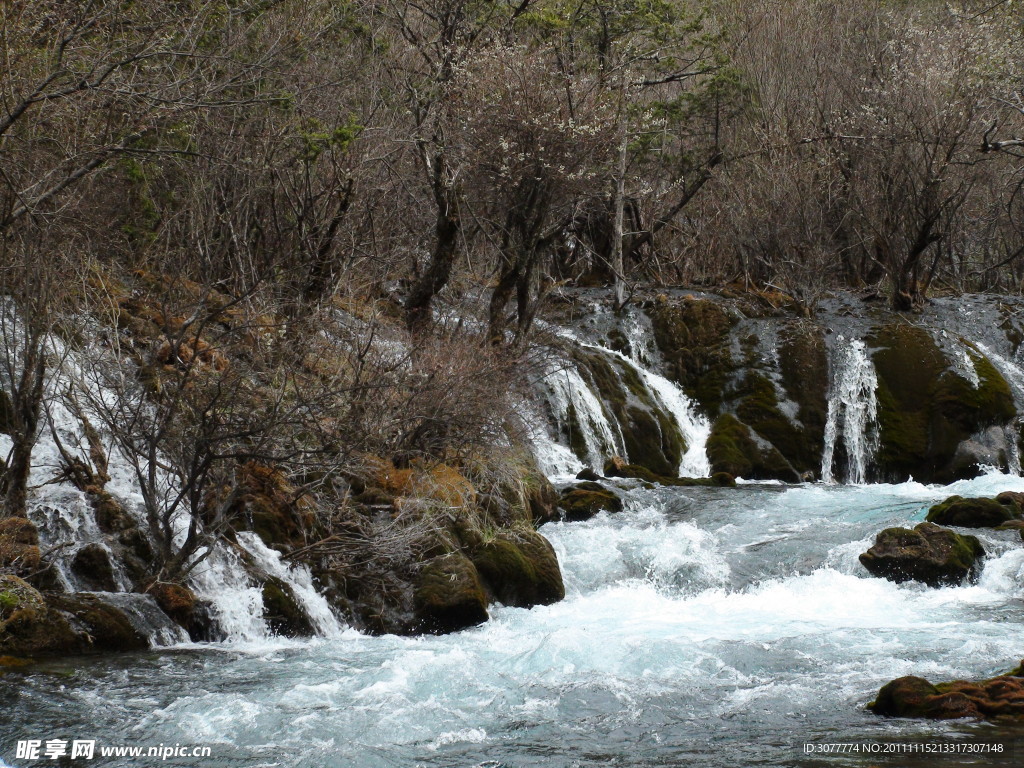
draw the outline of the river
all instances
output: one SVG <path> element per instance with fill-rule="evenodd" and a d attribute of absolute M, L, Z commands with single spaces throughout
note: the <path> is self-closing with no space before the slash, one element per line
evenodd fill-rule
<path fill-rule="evenodd" d="M 735 489 L 632 489 L 624 512 L 579 523 L 551 523 L 541 529 L 558 551 L 568 590 L 564 602 L 531 610 L 496 607 L 489 622 L 472 630 L 442 637 L 371 637 L 343 628 L 327 638 L 188 644 L 138 654 L 57 660 L 4 674 L 0 686 L 0 754 L 16 767 L 29 764 L 12 758 L 16 739 L 94 739 L 106 745 L 204 745 L 212 755 L 198 760 L 172 757 L 153 765 L 256 766 L 543 766 L 1016 765 L 1014 740 L 1024 741 L 1024 731 L 970 722 L 936 723 L 878 718 L 863 709 L 881 685 L 894 677 L 915 673 L 933 680 L 987 677 L 1016 665 L 1022 654 L 1024 550 L 1017 533 L 982 531 L 988 556 L 978 584 L 933 590 L 914 583 L 899 585 L 868 576 L 856 559 L 881 528 L 923 519 L 928 505 L 951 494 L 982 495 L 1024 488 L 1024 479 L 994 474 L 944 487 L 915 484 L 846 486 L 745 485 Z M 922 753 L 922 749 L 954 749 L 956 744 L 993 744 L 988 754 Z M 807 749 L 854 749 L 834 744 L 857 744 L 861 752 L 806 753 Z M 135 758 L 111 758 L 96 765 L 146 765 Z"/>

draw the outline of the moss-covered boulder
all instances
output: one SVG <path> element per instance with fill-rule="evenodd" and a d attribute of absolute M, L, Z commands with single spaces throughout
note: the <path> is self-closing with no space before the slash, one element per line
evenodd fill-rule
<path fill-rule="evenodd" d="M 994 499 L 984 498 L 964 498 L 960 496 L 952 496 L 931 507 L 925 519 L 935 524 L 969 528 L 978 528 L 997 527 L 1009 521 L 1020 518 L 1020 509 L 1014 503 L 1003 504 Z"/>
<path fill-rule="evenodd" d="M 299 602 L 288 584 L 275 577 L 268 577 L 262 587 L 263 617 L 272 633 L 290 637 L 309 637 L 316 633 L 309 617 Z"/>
<path fill-rule="evenodd" d="M 713 417 L 720 412 L 723 395 L 734 369 L 730 345 L 730 332 L 737 321 L 719 302 L 708 299 L 689 297 L 674 301 L 666 296 L 659 296 L 648 311 L 652 324 L 656 344 L 662 355 L 668 376 L 681 385 L 688 396 L 700 404 L 703 411 Z"/>
<path fill-rule="evenodd" d="M 798 471 L 817 473 L 820 469 L 828 407 L 829 368 L 828 353 L 823 329 L 813 322 L 802 320 L 785 325 L 780 334 L 779 366 L 782 382 L 787 397 L 797 405 L 797 418 L 801 426 L 799 433 L 800 439 L 791 449 L 775 444 Z"/>
<path fill-rule="evenodd" d="M 162 611 L 176 623 L 188 631 L 191 639 L 198 641 L 210 639 L 212 634 L 211 617 L 207 606 L 200 601 L 192 590 L 180 584 L 163 582 L 156 582 L 149 587 L 148 591 Z M 266 611 L 266 599 L 263 605 Z M 263 593 L 266 594 L 266 586 Z"/>
<path fill-rule="evenodd" d="M 541 535 L 531 530 L 520 530 L 500 533 L 479 546 L 472 552 L 471 559 L 487 592 L 496 600 L 506 605 L 527 608 L 537 605 L 548 605 L 564 598 L 565 591 L 561 573 L 555 553 L 549 542 Z"/>
<path fill-rule="evenodd" d="M 453 632 L 477 625 L 487 620 L 487 598 L 477 570 L 472 561 L 460 553 L 453 553 L 430 559 L 421 569 L 414 589 L 413 602 L 417 629 L 422 632 L 434 634 Z"/>
<path fill-rule="evenodd" d="M 680 487 L 736 487 L 735 477 L 726 472 L 716 472 L 710 477 L 693 478 L 687 477 L 670 477 L 659 475 L 640 465 L 628 464 L 614 456 L 605 463 L 604 469 L 606 477 L 617 477 L 643 480 L 648 483 Z"/>
<path fill-rule="evenodd" d="M 898 583 L 913 580 L 935 587 L 960 584 L 977 573 L 980 558 L 984 557 L 985 551 L 976 537 L 958 534 L 925 521 L 912 529 L 895 527 L 883 530 L 877 535 L 874 545 L 859 557 L 861 564 L 872 574 Z"/>
<path fill-rule="evenodd" d="M 876 329 L 869 338 L 878 379 L 877 391 L 880 444 L 875 459 L 882 476 L 892 480 L 904 480 L 911 476 L 922 482 L 946 482 L 976 475 L 977 470 L 957 460 L 957 448 L 974 434 L 994 425 L 1006 424 L 1016 416 L 1011 390 L 1005 379 L 981 353 L 971 347 L 969 355 L 978 378 L 977 386 L 958 374 L 927 331 L 909 323 L 895 322 Z"/>
<path fill-rule="evenodd" d="M 71 594 L 41 593 L 16 576 L 0 576 L 0 655 L 19 657 L 35 657 L 69 655 L 96 652 L 140 650 L 148 647 L 148 640 L 134 628 L 124 612 L 93 594 Z"/>
<path fill-rule="evenodd" d="M 1024 681 L 1019 667 L 1008 674 L 978 682 L 958 680 L 934 685 L 922 678 L 914 676 L 901 677 L 886 684 L 879 691 L 875 700 L 868 705 L 868 709 L 878 715 L 893 717 L 940 719 L 974 718 L 979 719 L 1001 718 L 1024 719 Z"/>
<path fill-rule="evenodd" d="M 707 454 L 714 473 L 722 473 L 751 480 L 777 479 L 787 482 L 800 482 L 800 475 L 773 445 L 752 433 L 749 427 L 734 416 L 728 413 L 720 416 L 714 421 L 707 445 Z"/>
<path fill-rule="evenodd" d="M 602 511 L 619 512 L 623 510 L 623 503 L 620 497 L 613 492 L 598 483 L 586 482 L 571 486 L 564 490 L 558 501 L 558 506 L 566 520 L 575 522 L 590 519 Z"/>

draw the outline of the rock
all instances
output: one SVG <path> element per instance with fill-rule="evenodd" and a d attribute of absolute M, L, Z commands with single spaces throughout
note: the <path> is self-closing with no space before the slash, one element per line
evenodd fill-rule
<path fill-rule="evenodd" d="M 873 546 L 859 557 L 861 563 L 871 574 L 899 583 L 911 580 L 919 581 L 933 587 L 959 584 L 966 578 L 973 578 L 976 574 L 978 559 L 984 556 L 985 551 L 976 537 L 958 534 L 925 521 L 912 530 L 904 528 L 888 528 L 879 533 Z"/>
<path fill-rule="evenodd" d="M 0 568 L 8 570 L 18 575 L 27 576 L 39 570 L 41 563 L 38 532 L 34 524 L 26 518 L 10 517 L 0 521 Z"/>
<path fill-rule="evenodd" d="M 148 640 L 135 629 L 123 611 L 104 602 L 101 596 L 88 593 L 69 594 L 41 593 L 15 576 L 0 576 L 0 654 L 18 657 L 57 656 L 94 652 L 140 650 L 148 647 Z"/>
<path fill-rule="evenodd" d="M 644 482 L 669 486 L 690 487 L 698 486 L 713 487 L 736 487 L 735 477 L 726 472 L 716 472 L 711 477 L 699 478 L 672 477 L 659 475 L 640 465 L 621 463 L 620 459 L 617 465 L 606 464 L 606 473 L 608 477 L 617 477 L 643 480 Z"/>
<path fill-rule="evenodd" d="M 777 449 L 758 435 L 733 415 L 726 413 L 715 419 L 707 445 L 708 458 L 715 473 L 720 472 L 750 480 L 760 480 L 777 479 L 786 482 L 800 482 L 800 475 Z"/>
<path fill-rule="evenodd" d="M 1019 510 L 1013 506 L 1002 504 L 993 499 L 983 498 L 966 499 L 959 496 L 952 496 L 931 507 L 926 517 L 927 521 L 942 525 L 972 528 L 995 527 L 1019 517 Z"/>
<path fill-rule="evenodd" d="M 1005 491 L 998 494 L 995 498 L 998 503 L 1009 506 L 1016 505 L 1019 509 L 1024 510 L 1024 493 L 1009 491 Z"/>
<path fill-rule="evenodd" d="M 544 537 L 532 530 L 499 532 L 495 537 L 476 548 L 471 557 L 486 590 L 498 601 L 509 606 L 528 608 L 538 605 L 548 605 L 564 598 L 565 591 L 561 573 L 554 550 Z"/>
<path fill-rule="evenodd" d="M 149 587 L 148 592 L 154 599 L 161 609 L 176 623 L 188 630 L 191 638 L 193 635 L 192 625 L 196 624 L 196 607 L 197 599 L 195 593 L 190 589 L 179 584 L 162 582 L 157 582 Z M 196 634 L 202 634 L 197 626 Z"/>
<path fill-rule="evenodd" d="M 576 474 L 576 479 L 587 481 L 600 481 L 601 477 L 594 469 L 587 467 Z"/>
<path fill-rule="evenodd" d="M 299 603 L 288 584 L 275 577 L 268 577 L 262 588 L 263 617 L 272 633 L 289 637 L 307 637 L 315 635 L 315 631 L 309 617 Z"/>
<path fill-rule="evenodd" d="M 619 472 L 623 470 L 628 464 L 622 457 L 617 456 L 613 456 L 605 461 L 603 468 L 604 474 L 611 477 L 617 476 Z"/>
<path fill-rule="evenodd" d="M 911 676 L 895 679 L 881 688 L 875 700 L 868 705 L 869 710 L 882 716 L 937 719 L 974 718 L 1024 718 L 1024 678 L 1020 677 L 1020 667 L 1010 673 L 980 682 L 954 681 L 933 685 L 923 678 Z"/>
<path fill-rule="evenodd" d="M 109 554 L 106 548 L 97 543 L 91 543 L 80 548 L 75 554 L 71 563 L 71 569 L 88 590 L 114 592 L 118 588 Z"/>
<path fill-rule="evenodd" d="M 424 633 L 438 634 L 449 633 L 477 625 L 488 619 L 487 599 L 476 568 L 468 558 L 460 553 L 453 553 L 433 558 L 425 564 L 420 572 L 415 588 L 413 600 L 418 629 Z"/>
<path fill-rule="evenodd" d="M 581 483 L 564 490 L 558 502 L 558 506 L 562 511 L 566 520 L 574 522 L 583 521 L 593 517 L 602 511 L 619 512 L 623 510 L 623 502 L 616 494 L 597 483 Z"/>

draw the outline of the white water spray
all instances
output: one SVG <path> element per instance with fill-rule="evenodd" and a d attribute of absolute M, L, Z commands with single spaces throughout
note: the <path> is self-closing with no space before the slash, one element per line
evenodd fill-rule
<path fill-rule="evenodd" d="M 821 473 L 822 482 L 835 483 L 833 471 L 834 455 L 837 441 L 841 436 L 846 452 L 846 481 L 855 485 L 867 482 L 867 471 L 878 443 L 877 417 L 877 376 L 863 341 L 858 339 L 848 340 L 838 335 L 831 359 L 831 376 Z"/>

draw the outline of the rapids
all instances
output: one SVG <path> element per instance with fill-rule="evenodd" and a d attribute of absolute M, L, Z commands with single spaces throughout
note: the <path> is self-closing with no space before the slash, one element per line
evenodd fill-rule
<path fill-rule="evenodd" d="M 472 630 L 443 637 L 369 637 L 324 621 L 325 637 L 307 641 L 236 637 L 220 644 L 186 644 L 139 654 L 48 661 L 23 672 L 5 671 L 0 689 L 0 754 L 11 763 L 16 738 L 97 738 L 101 744 L 197 744 L 211 746 L 212 757 L 197 761 L 169 758 L 164 765 L 243 766 L 498 766 L 1015 765 L 1012 742 L 1023 732 L 968 722 L 937 723 L 880 719 L 863 710 L 880 685 L 899 675 L 918 674 L 934 680 L 987 677 L 1016 664 L 1022 650 L 1024 550 L 1016 533 L 981 531 L 988 556 L 978 584 L 937 590 L 871 578 L 856 560 L 881 528 L 922 519 L 928 505 L 953 493 L 988 496 L 1002 490 L 1024 490 L 1022 478 L 994 474 L 944 487 L 919 485 L 744 485 L 737 489 L 629 489 L 626 512 L 581 523 L 551 523 L 541 529 L 558 551 L 569 594 L 559 604 L 530 610 L 496 607 L 489 622 Z M 957 742 L 1003 744 L 1001 755 L 805 755 L 804 743 L 947 744 Z"/>

